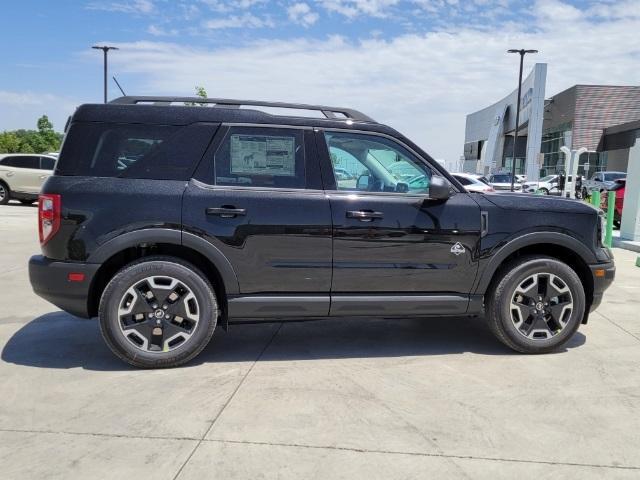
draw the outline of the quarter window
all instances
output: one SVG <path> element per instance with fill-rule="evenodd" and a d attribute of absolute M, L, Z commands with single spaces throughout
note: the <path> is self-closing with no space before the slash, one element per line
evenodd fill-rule
<path fill-rule="evenodd" d="M 217 151 L 214 158 L 215 170 L 215 185 L 304 189 L 306 185 L 305 178 L 305 154 L 302 130 L 255 127 L 231 127 Z"/>
<path fill-rule="evenodd" d="M 340 132 L 325 132 L 325 137 L 338 190 L 351 190 L 356 191 L 428 194 L 429 186 L 432 173 L 431 169 L 425 165 L 402 146 L 386 138 L 371 135 Z"/>

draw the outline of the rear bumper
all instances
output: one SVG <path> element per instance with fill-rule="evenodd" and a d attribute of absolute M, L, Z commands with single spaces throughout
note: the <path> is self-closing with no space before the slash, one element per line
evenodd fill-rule
<path fill-rule="evenodd" d="M 600 305 L 605 291 L 612 283 L 615 277 L 615 266 L 614 262 L 609 262 L 609 263 L 590 265 L 590 268 L 593 279 L 594 290 L 593 293 L 593 299 L 590 309 L 591 313 Z"/>
<path fill-rule="evenodd" d="M 99 264 L 87 264 L 57 261 L 49 259 L 41 255 L 31 257 L 29 264 L 29 276 L 32 287 L 36 294 L 63 310 L 76 316 L 89 318 L 89 294 L 91 285 L 96 272 L 100 266 Z M 70 281 L 68 277 L 69 273 L 84 273 L 84 281 Z"/>

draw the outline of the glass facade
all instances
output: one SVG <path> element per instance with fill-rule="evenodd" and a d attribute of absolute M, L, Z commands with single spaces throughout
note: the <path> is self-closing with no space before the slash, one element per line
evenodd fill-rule
<path fill-rule="evenodd" d="M 556 174 L 565 170 L 565 154 L 560 150 L 562 146 L 567 146 L 571 149 L 571 140 L 572 134 L 571 125 L 567 124 L 551 131 L 542 132 L 541 154 L 543 159 L 540 171 L 540 177 Z"/>

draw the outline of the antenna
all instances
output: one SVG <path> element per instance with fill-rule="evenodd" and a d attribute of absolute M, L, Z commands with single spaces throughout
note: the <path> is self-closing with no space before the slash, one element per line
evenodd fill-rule
<path fill-rule="evenodd" d="M 121 92 L 123 96 L 126 96 L 126 94 L 121 86 L 117 80 L 115 76 L 112 76 L 112 78 Z"/>

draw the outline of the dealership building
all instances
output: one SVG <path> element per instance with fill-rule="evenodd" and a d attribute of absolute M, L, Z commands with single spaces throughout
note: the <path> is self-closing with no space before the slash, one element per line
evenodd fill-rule
<path fill-rule="evenodd" d="M 590 177 L 594 172 L 603 170 L 628 171 L 630 152 L 640 126 L 640 86 L 576 85 L 549 98 L 545 98 L 547 64 L 536 64 L 529 75 L 523 80 L 518 135 L 515 147 L 515 163 L 516 173 L 526 174 L 529 180 L 536 180 L 541 176 L 564 172 L 567 167 L 561 147 L 565 146 L 573 150 L 584 148 L 588 151 L 580 156 L 578 173 Z M 487 174 L 503 171 L 510 171 L 514 156 L 513 145 L 517 99 L 517 88 L 503 99 L 474 113 L 467 115 L 466 122 L 463 169 L 467 172 Z"/>

